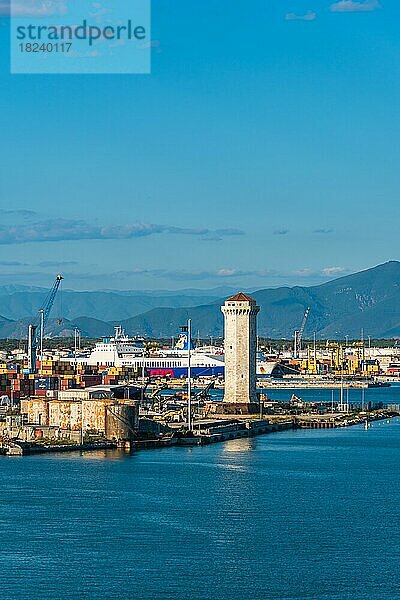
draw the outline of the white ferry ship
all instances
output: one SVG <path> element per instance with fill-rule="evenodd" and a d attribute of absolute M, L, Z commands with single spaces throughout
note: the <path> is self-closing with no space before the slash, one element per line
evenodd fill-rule
<path fill-rule="evenodd" d="M 89 354 L 78 356 L 76 360 L 79 364 L 97 367 L 129 367 L 139 370 L 144 368 L 149 376 L 178 378 L 187 377 L 189 348 L 187 333 L 181 333 L 174 348 L 167 350 L 161 350 L 153 355 L 146 355 L 145 340 L 139 337 L 129 338 L 121 327 L 115 327 L 115 337 L 104 337 Z M 222 349 L 216 348 L 195 348 L 191 341 L 191 372 L 193 377 L 224 376 L 224 357 Z M 266 361 L 261 353 L 258 353 L 257 362 L 257 375 L 269 377 L 277 363 Z"/>

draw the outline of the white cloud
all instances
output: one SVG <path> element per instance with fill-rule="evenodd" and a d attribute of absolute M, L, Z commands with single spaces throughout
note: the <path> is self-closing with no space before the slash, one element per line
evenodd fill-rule
<path fill-rule="evenodd" d="M 156 235 L 188 235 L 205 239 L 209 236 L 220 240 L 226 237 L 242 235 L 243 231 L 238 229 L 228 228 L 213 230 L 207 228 L 189 227 L 179 227 L 171 225 L 166 225 L 143 223 L 137 223 L 117 225 L 109 225 L 89 223 L 83 220 L 58 218 L 54 219 L 8 225 L 4 223 L 0 224 L 0 245 L 6 245 L 33 242 L 58 242 L 70 240 L 108 240 L 141 238 Z"/>
<path fill-rule="evenodd" d="M 314 233 L 319 234 L 324 234 L 322 235 L 333 233 L 333 230 L 329 228 L 319 228 L 314 230 Z"/>
<path fill-rule="evenodd" d="M 1 260 L 0 262 L 0 266 L 5 267 L 16 267 L 29 266 L 28 264 L 23 262 L 11 260 Z"/>
<path fill-rule="evenodd" d="M 339 266 L 329 266 L 319 269 L 314 269 L 307 267 L 300 268 L 292 272 L 287 274 L 283 274 L 285 278 L 289 275 L 303 278 L 312 279 L 317 281 L 327 277 L 329 278 L 333 278 L 349 273 L 349 271 L 347 268 Z"/>
<path fill-rule="evenodd" d="M 371 12 L 378 9 L 382 9 L 382 6 L 378 0 L 340 0 L 334 3 L 330 7 L 331 12 Z"/>
<path fill-rule="evenodd" d="M 300 268 L 294 271 L 290 274 L 292 275 L 300 277 L 306 277 L 315 276 L 316 274 L 312 269 L 305 267 L 304 268 Z"/>
<path fill-rule="evenodd" d="M 29 218 L 33 217 L 37 214 L 36 212 L 32 210 L 22 209 L 0 209 L 0 217 L 24 217 Z"/>
<path fill-rule="evenodd" d="M 244 278 L 250 277 L 263 279 L 267 277 L 277 275 L 276 271 L 272 270 L 243 270 L 227 267 L 214 270 L 196 270 L 174 269 L 170 270 L 166 269 L 157 269 L 135 268 L 130 270 L 118 271 L 112 275 L 118 278 L 128 278 L 133 276 L 146 275 L 158 278 L 164 278 L 176 281 L 188 281 L 217 280 Z M 83 278 L 88 277 L 84 274 Z"/>
<path fill-rule="evenodd" d="M 347 268 L 336 266 L 332 266 L 330 267 L 326 267 L 321 270 L 322 275 L 329 277 L 332 277 L 343 274 L 348 272 Z"/>
<path fill-rule="evenodd" d="M 317 17 L 317 16 L 316 12 L 312 11 L 308 11 L 307 13 L 303 14 L 298 14 L 291 12 L 286 14 L 285 19 L 288 21 L 314 21 Z"/>

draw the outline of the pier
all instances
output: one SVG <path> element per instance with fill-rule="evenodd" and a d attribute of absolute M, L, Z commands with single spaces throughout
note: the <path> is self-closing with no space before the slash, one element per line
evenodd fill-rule
<path fill-rule="evenodd" d="M 78 444 L 63 443 L 55 444 L 40 444 L 32 442 L 24 442 L 16 440 L 14 441 L 5 441 L 0 443 L 0 455 L 11 456 L 23 456 L 35 454 L 40 454 L 64 452 L 74 452 L 79 451 L 81 452 L 106 449 L 117 449 L 117 443 L 106 441 Z"/>

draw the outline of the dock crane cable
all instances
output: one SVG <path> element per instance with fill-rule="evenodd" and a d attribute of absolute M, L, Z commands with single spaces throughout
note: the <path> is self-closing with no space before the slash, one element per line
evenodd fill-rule
<path fill-rule="evenodd" d="M 300 329 L 295 331 L 294 340 L 294 358 L 299 358 L 302 347 L 302 340 L 304 332 L 308 318 L 311 308 L 309 305 L 306 310 L 301 323 Z"/>
<path fill-rule="evenodd" d="M 195 394 L 194 399 L 195 401 L 206 400 L 209 398 L 209 392 L 213 389 L 215 388 L 215 380 L 214 380 L 209 383 L 206 387 Z"/>
<path fill-rule="evenodd" d="M 311 308 L 312 307 L 307 307 L 306 311 L 304 315 L 303 319 L 299 333 L 299 342 L 301 345 L 301 343 L 305 328 L 308 318 Z"/>
<path fill-rule="evenodd" d="M 44 321 L 47 322 L 49 316 L 51 311 L 58 291 L 61 285 L 63 278 L 61 274 L 58 274 L 54 283 L 52 287 L 48 293 L 42 306 L 39 312 L 43 311 Z"/>
<path fill-rule="evenodd" d="M 58 297 L 58 309 L 56 321 L 57 321 L 57 325 L 61 325 L 63 322 L 63 294 L 62 283 L 63 279 L 61 279 L 60 284 L 58 290 L 57 299 Z"/>
<path fill-rule="evenodd" d="M 41 307 L 38 312 L 38 316 L 36 318 L 28 327 L 28 368 L 30 373 L 37 373 L 36 360 L 37 349 L 39 345 L 42 348 L 45 327 L 53 306 L 55 299 L 63 278 L 61 274 L 58 274 L 54 283 L 47 295 Z M 40 324 L 39 336 L 37 335 L 37 331 Z"/>

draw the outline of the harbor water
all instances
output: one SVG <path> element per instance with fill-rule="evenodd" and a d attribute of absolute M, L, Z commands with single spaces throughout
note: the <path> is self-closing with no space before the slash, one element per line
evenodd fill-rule
<path fill-rule="evenodd" d="M 164 600 L 302 599 L 399 599 L 398 568 L 400 554 L 399 517 L 400 487 L 400 418 L 376 423 L 366 432 L 362 426 L 335 430 L 288 431 L 199 448 L 170 448 L 126 454 L 115 451 L 0 458 L 1 483 L 0 512 L 2 539 L 0 550 L 1 596 L 3 600 L 81 599 L 126 600 Z"/>
<path fill-rule="evenodd" d="M 285 388 L 279 387 L 280 383 L 276 381 L 276 387 L 259 387 L 258 391 L 266 395 L 268 399 L 283 402 L 288 402 L 293 394 L 301 398 L 306 402 L 320 402 L 331 403 L 332 399 L 337 404 L 340 400 L 340 388 L 323 388 L 313 387 L 303 388 L 289 385 Z M 400 382 L 391 383 L 390 387 L 373 388 L 346 387 L 344 384 L 343 396 L 346 403 L 348 398 L 350 404 L 355 404 L 359 405 L 370 402 L 375 403 L 382 402 L 384 406 L 391 404 L 400 404 Z M 213 400 L 223 400 L 223 389 L 211 390 L 210 395 Z M 165 390 L 164 395 L 173 393 L 174 390 Z"/>

